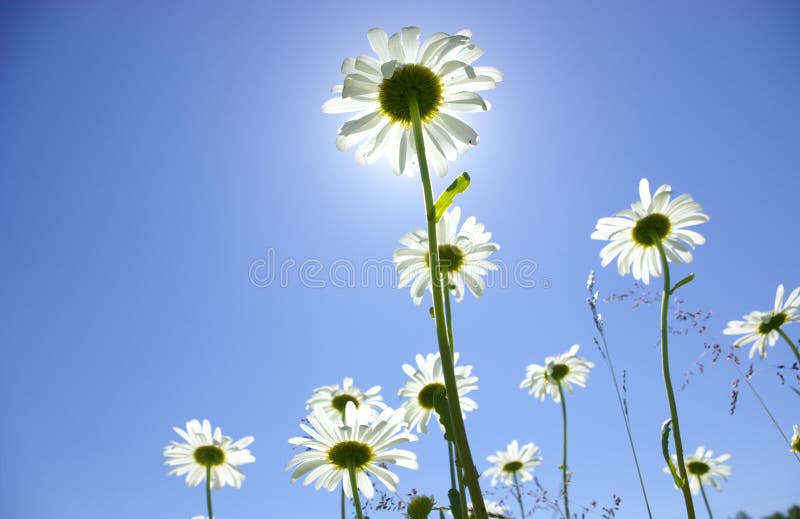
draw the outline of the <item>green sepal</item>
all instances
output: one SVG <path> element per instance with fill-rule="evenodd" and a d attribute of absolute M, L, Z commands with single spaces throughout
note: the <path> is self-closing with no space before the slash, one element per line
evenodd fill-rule
<path fill-rule="evenodd" d="M 448 441 L 454 441 L 453 429 L 451 421 L 449 405 L 445 390 L 440 390 L 434 393 L 433 398 L 434 408 L 438 416 L 440 422 L 445 429 L 444 438 Z"/>
<path fill-rule="evenodd" d="M 452 513 L 454 518 L 460 518 L 464 517 L 462 514 L 461 508 L 460 495 L 457 489 L 451 488 L 448 492 L 448 496 Z"/>
<path fill-rule="evenodd" d="M 456 196 L 457 195 L 464 192 L 468 187 L 470 183 L 470 177 L 467 172 L 464 172 L 457 177 L 439 197 L 435 203 L 434 210 L 435 221 L 438 222 L 445 212 L 453 202 Z"/>
<path fill-rule="evenodd" d="M 681 280 L 671 288 L 670 293 L 671 294 L 677 291 L 677 289 L 689 283 L 695 279 L 695 277 L 694 273 L 691 273 L 691 274 Z"/>
<path fill-rule="evenodd" d="M 669 436 L 671 428 L 671 418 L 665 421 L 661 429 L 661 439 L 662 453 L 664 458 L 673 477 L 676 486 L 680 489 L 685 485 L 684 480 L 679 476 L 678 471 L 669 453 Z"/>

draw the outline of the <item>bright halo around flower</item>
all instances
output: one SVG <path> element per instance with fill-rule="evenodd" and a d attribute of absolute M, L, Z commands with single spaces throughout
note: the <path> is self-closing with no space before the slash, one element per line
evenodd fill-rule
<path fill-rule="evenodd" d="M 491 484 L 495 487 L 498 481 L 510 486 L 515 483 L 514 478 L 516 474 L 518 482 L 524 482 L 533 479 L 531 472 L 542 460 L 539 447 L 532 443 L 526 443 L 520 450 L 517 440 L 513 440 L 504 451 L 500 451 L 486 458 L 493 465 L 483 472 L 483 476 L 492 478 Z"/>
<path fill-rule="evenodd" d="M 356 152 L 356 161 L 361 164 L 371 164 L 388 154 L 393 173 L 410 175 L 419 168 L 411 124 L 409 97 L 416 96 L 423 126 L 424 142 L 428 162 L 441 177 L 447 173 L 449 161 L 454 161 L 459 154 L 478 144 L 478 134 L 456 114 L 464 112 L 488 111 L 491 105 L 475 92 L 494 88 L 503 77 L 502 73 L 493 67 L 471 65 L 484 51 L 471 42 L 471 32 L 464 29 L 453 35 L 440 32 L 432 35 L 420 46 L 419 42 L 420 30 L 415 27 L 407 27 L 389 37 L 383 29 L 373 29 L 368 32 L 369 43 L 377 57 L 363 56 L 344 59 L 341 70 L 345 76 L 344 83 L 332 89 L 341 96 L 326 101 L 321 108 L 327 113 L 357 112 L 338 130 L 337 147 L 343 151 L 362 141 Z"/>
<path fill-rule="evenodd" d="M 208 466 L 210 467 L 211 483 L 214 488 L 218 489 L 226 485 L 240 488 L 245 476 L 237 466 L 256 461 L 247 448 L 255 439 L 250 435 L 234 442 L 231 437 L 222 435 L 220 427 L 215 428 L 213 432 L 209 420 L 203 420 L 202 425 L 198 420 L 194 419 L 186 423 L 186 431 L 174 426 L 173 430 L 187 442 L 185 443 L 172 442 L 165 447 L 163 453 L 166 458 L 165 464 L 176 467 L 167 474 L 181 476 L 186 475 L 186 483 L 193 488 L 205 479 Z"/>
<path fill-rule="evenodd" d="M 449 284 L 456 287 L 452 290 L 458 303 L 463 299 L 466 285 L 475 297 L 480 297 L 485 289 L 484 277 L 491 270 L 497 270 L 498 266 L 486 259 L 501 248 L 498 244 L 490 242 L 492 234 L 485 231 L 484 225 L 477 222 L 474 216 L 469 216 L 459 228 L 461 210 L 458 206 L 445 212 L 437 224 L 438 248 L 441 272 L 445 275 Z M 402 237 L 399 242 L 406 247 L 395 250 L 393 258 L 399 274 L 398 288 L 402 288 L 410 284 L 410 294 L 415 304 L 419 305 L 422 300 L 425 290 L 432 291 L 432 280 L 429 263 L 429 245 L 427 232 L 421 229 L 417 229 Z"/>
<path fill-rule="evenodd" d="M 754 311 L 744 316 L 742 320 L 730 321 L 723 333 L 727 335 L 743 335 L 734 342 L 733 347 L 739 348 L 753 341 L 753 345 L 749 353 L 751 359 L 757 350 L 762 358 L 766 358 L 766 345 L 774 346 L 779 336 L 778 330 L 785 324 L 800 321 L 800 287 L 793 290 L 785 302 L 783 301 L 784 291 L 784 285 L 778 285 L 773 309 L 769 311 Z"/>
<path fill-rule="evenodd" d="M 565 391 L 572 394 L 572 384 L 584 387 L 588 378 L 590 369 L 595 367 L 594 363 L 576 355 L 579 349 L 579 345 L 575 344 L 566 353 L 545 358 L 545 365 L 532 364 L 527 367 L 525 379 L 521 382 L 520 387 L 529 389 L 529 394 L 534 394 L 536 398 L 543 400 L 549 394 L 555 403 L 560 403 L 559 382 Z"/>
<path fill-rule="evenodd" d="M 410 379 L 405 384 L 398 392 L 399 396 L 407 399 L 401 406 L 405 411 L 409 429 L 424 433 L 428 433 L 428 423 L 434 411 L 434 395 L 441 391 L 445 391 L 445 381 L 439 353 L 430 353 L 424 357 L 420 354 L 416 355 L 417 368 L 407 364 L 402 365 L 402 369 Z M 473 400 L 464 395 L 478 388 L 477 384 L 478 378 L 471 375 L 472 366 L 457 366 L 459 355 L 456 351 L 454 355 L 455 375 L 458 393 L 463 417 L 465 412 L 477 409 L 478 404 Z"/>
<path fill-rule="evenodd" d="M 791 444 L 790 451 L 796 453 L 800 453 L 800 426 L 797 425 L 793 425 L 793 435 L 791 439 Z"/>
<path fill-rule="evenodd" d="M 690 489 L 693 495 L 697 495 L 700 491 L 700 485 L 712 485 L 718 492 L 722 490 L 721 484 L 718 477 L 727 482 L 727 477 L 731 475 L 732 467 L 722 463 L 731 458 L 731 454 L 724 454 L 714 458 L 712 450 L 705 450 L 704 446 L 699 446 L 695 452 L 685 457 L 685 464 L 689 481 Z M 668 474 L 671 473 L 669 467 L 665 467 L 664 472 Z M 673 455 L 673 462 L 677 465 L 677 457 Z"/>
<path fill-rule="evenodd" d="M 341 421 L 343 417 L 347 403 L 352 402 L 356 407 L 361 419 L 362 423 L 367 423 L 373 420 L 387 407 L 379 393 L 381 386 L 374 386 L 365 391 L 353 385 L 353 379 L 345 376 L 341 386 L 337 384 L 318 387 L 307 401 L 306 408 L 310 410 L 319 407 Z"/>
<path fill-rule="evenodd" d="M 661 185 L 651 197 L 648 179 L 642 178 L 639 185 L 640 200 L 633 203 L 631 209 L 618 212 L 615 216 L 599 219 L 590 238 L 611 241 L 601 251 L 602 266 L 606 266 L 616 258 L 619 273 L 624 276 L 632 271 L 634 277 L 649 285 L 650 277 L 658 277 L 663 273 L 657 243 L 662 243 L 668 262 L 681 263 L 689 263 L 693 259 L 691 251 L 695 246 L 705 243 L 705 238 L 698 233 L 685 228 L 708 221 L 709 217 L 702 212 L 702 207 L 687 193 L 670 200 L 672 189 L 669 185 Z"/>
<path fill-rule="evenodd" d="M 390 464 L 412 469 L 418 468 L 415 454 L 409 451 L 395 448 L 399 444 L 417 440 L 416 436 L 405 430 L 404 414 L 402 410 L 385 409 L 371 424 L 362 423 L 353 402 L 348 402 L 345 409 L 344 425 L 320 407 L 315 408 L 308 418 L 309 425 L 301 423 L 300 427 L 310 437 L 295 437 L 289 439 L 289 443 L 307 449 L 291 458 L 285 469 L 295 468 L 291 476 L 292 482 L 307 474 L 303 484 L 307 485 L 315 481 L 315 489 L 324 487 L 333 492 L 341 480 L 346 496 L 353 497 L 348 470 L 348 466 L 351 462 L 355 470 L 358 490 L 369 499 L 374 496 L 374 488 L 368 474 L 373 476 L 390 490 L 395 491 L 399 478 L 385 467 Z"/>

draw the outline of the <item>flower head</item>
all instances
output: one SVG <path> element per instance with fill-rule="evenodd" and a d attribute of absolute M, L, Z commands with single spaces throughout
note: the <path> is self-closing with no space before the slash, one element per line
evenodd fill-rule
<path fill-rule="evenodd" d="M 461 211 L 458 206 L 445 212 L 437 224 L 438 248 L 441 272 L 447 277 L 448 284 L 453 285 L 456 302 L 463 300 L 465 283 L 475 297 L 480 297 L 485 287 L 483 276 L 487 275 L 489 270 L 496 270 L 497 266 L 486 259 L 500 248 L 497 244 L 490 242 L 491 233 L 484 231 L 484 225 L 477 222 L 474 216 L 467 218 L 459 230 Z M 406 247 L 395 250 L 394 261 L 400 276 L 398 285 L 400 289 L 411 283 L 410 292 L 415 304 L 420 304 L 425 290 L 432 290 L 432 281 L 429 262 L 429 245 L 427 232 L 421 229 L 417 229 L 402 237 L 399 242 Z"/>
<path fill-rule="evenodd" d="M 503 518 L 508 517 L 509 509 L 506 505 L 489 500 L 484 500 L 484 503 L 488 516 L 494 518 Z M 471 502 L 467 505 L 468 516 L 470 519 L 474 519 L 474 510 Z"/>
<path fill-rule="evenodd" d="M 408 399 L 401 405 L 406 413 L 406 418 L 410 429 L 416 428 L 419 432 L 428 433 L 427 425 L 434 410 L 434 397 L 436 393 L 445 390 L 445 381 L 439 352 L 422 357 L 419 353 L 416 357 L 417 369 L 407 363 L 402 366 L 403 370 L 410 379 L 398 392 L 399 396 Z M 455 366 L 455 374 L 462 414 L 466 411 L 471 411 L 478 408 L 477 403 L 464 395 L 479 388 L 476 384 L 478 378 L 471 375 L 472 366 Z M 454 365 L 458 362 L 459 355 L 456 351 L 454 355 Z"/>
<path fill-rule="evenodd" d="M 493 487 L 500 481 L 508 486 L 514 484 L 514 476 L 516 475 L 519 482 L 524 482 L 533 479 L 531 472 L 535 466 L 539 465 L 542 461 L 539 447 L 532 443 L 527 443 L 520 450 L 517 440 L 513 440 L 507 447 L 505 451 L 499 451 L 494 455 L 487 456 L 487 460 L 494 465 L 483 472 L 483 475 L 487 477 L 491 476 Z"/>
<path fill-rule="evenodd" d="M 388 154 L 394 174 L 412 175 L 412 170 L 419 168 L 415 143 L 411 127 L 410 98 L 416 99 L 423 127 L 425 150 L 429 162 L 441 177 L 447 173 L 448 161 L 454 161 L 457 155 L 478 144 L 478 134 L 455 114 L 462 112 L 486 111 L 491 107 L 476 91 L 491 89 L 503 78 L 502 73 L 494 67 L 476 67 L 471 64 L 483 54 L 483 50 L 472 43 L 470 30 L 463 30 L 453 35 L 439 32 L 432 35 L 420 46 L 418 27 L 407 27 L 389 37 L 383 29 L 373 29 L 368 32 L 368 39 L 376 57 L 366 56 L 345 59 L 341 70 L 345 76 L 343 85 L 338 85 L 332 90 L 341 95 L 324 103 L 322 109 L 328 113 L 357 112 L 338 130 L 337 147 L 343 151 L 363 141 L 356 151 L 356 159 L 360 164 L 373 163 Z"/>
<path fill-rule="evenodd" d="M 787 299 L 783 302 L 784 290 L 783 284 L 778 286 L 773 309 L 769 311 L 754 311 L 744 316 L 743 321 L 737 320 L 729 322 L 723 333 L 727 335 L 743 335 L 734 342 L 733 346 L 737 348 L 749 343 L 754 342 L 749 354 L 751 359 L 757 350 L 762 358 L 766 357 L 766 345 L 773 346 L 779 337 L 778 330 L 785 324 L 800 321 L 800 286 L 792 291 Z"/>
<path fill-rule="evenodd" d="M 194 419 L 186 423 L 186 431 L 176 427 L 172 429 L 187 442 L 185 443 L 172 442 L 164 448 L 165 464 L 174 467 L 168 474 L 182 476 L 186 473 L 186 482 L 192 488 L 205 479 L 207 471 L 210 467 L 211 485 L 217 489 L 229 485 L 239 488 L 245 477 L 237 466 L 256 461 L 247 448 L 255 439 L 250 435 L 233 443 L 231 437 L 222 435 L 220 428 L 212 429 L 209 420 L 203 420 L 202 425 L 198 420 Z"/>
<path fill-rule="evenodd" d="M 307 402 L 306 409 L 312 409 L 319 406 L 341 421 L 343 417 L 347 402 L 353 402 L 364 423 L 374 420 L 382 410 L 387 408 L 380 393 L 380 386 L 374 386 L 365 392 L 353 384 L 353 379 L 349 377 L 344 377 L 341 387 L 337 384 L 317 387 Z"/>
<path fill-rule="evenodd" d="M 560 402 L 559 383 L 567 392 L 572 393 L 572 383 L 584 388 L 589 374 L 589 370 L 595 366 L 592 362 L 576 355 L 580 345 L 575 344 L 564 354 L 547 357 L 544 366 L 532 364 L 527 367 L 526 376 L 519 388 L 528 388 L 530 393 L 542 400 L 549 394 L 556 403 Z"/>
<path fill-rule="evenodd" d="M 650 277 L 660 277 L 662 268 L 660 256 L 657 246 L 658 242 L 662 245 L 668 261 L 676 263 L 688 263 L 692 261 L 691 249 L 698 245 L 705 243 L 704 237 L 698 233 L 685 228 L 708 221 L 709 217 L 702 212 L 702 207 L 688 194 L 681 195 L 670 201 L 672 190 L 670 185 L 661 185 L 651 197 L 648 179 L 642 178 L 639 185 L 640 201 L 633 202 L 631 209 L 618 212 L 615 216 L 599 219 L 590 238 L 611 241 L 601 251 L 602 265 L 606 266 L 616 258 L 620 275 L 624 275 L 632 271 L 634 278 L 642 280 L 645 284 L 649 284 Z"/>
<path fill-rule="evenodd" d="M 791 439 L 791 446 L 790 451 L 796 453 L 800 453 L 800 426 L 796 425 L 793 425 L 793 435 Z"/>
<path fill-rule="evenodd" d="M 395 448 L 399 444 L 416 440 L 416 436 L 405 431 L 404 414 L 402 410 L 385 409 L 375 420 L 368 424 L 362 422 L 354 403 L 348 402 L 345 409 L 344 424 L 320 407 L 316 407 L 308 418 L 309 425 L 300 423 L 301 429 L 311 437 L 296 437 L 289 439 L 289 443 L 307 449 L 291 458 L 285 470 L 295 467 L 291 477 L 292 482 L 307 474 L 304 485 L 316 481 L 315 488 L 325 487 L 332 492 L 342 480 L 344 493 L 349 497 L 353 496 L 348 470 L 349 464 L 355 469 L 358 489 L 369 499 L 374 496 L 374 488 L 368 474 L 373 476 L 390 490 L 395 491 L 399 478 L 385 467 L 386 463 L 412 469 L 418 468 L 415 454 L 409 451 Z"/>
<path fill-rule="evenodd" d="M 695 452 L 685 457 L 685 464 L 688 476 L 690 489 L 693 495 L 699 494 L 701 484 L 713 486 L 716 490 L 721 491 L 721 485 L 717 478 L 727 481 L 727 477 L 730 476 L 732 470 L 731 466 L 722 464 L 732 456 L 729 454 L 724 454 L 714 458 L 712 450 L 705 450 L 704 446 L 699 446 Z M 677 458 L 674 454 L 672 458 L 677 467 Z M 670 473 L 669 467 L 665 467 L 663 472 Z"/>

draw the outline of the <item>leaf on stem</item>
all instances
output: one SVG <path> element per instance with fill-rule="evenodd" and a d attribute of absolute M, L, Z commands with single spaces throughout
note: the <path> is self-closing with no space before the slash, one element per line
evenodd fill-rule
<path fill-rule="evenodd" d="M 468 187 L 470 183 L 470 177 L 467 172 L 464 172 L 457 177 L 439 197 L 434 206 L 435 220 L 437 223 L 453 202 L 456 196 L 457 195 L 464 192 Z"/>
<path fill-rule="evenodd" d="M 665 421 L 661 429 L 661 437 L 662 453 L 664 458 L 673 477 L 675 484 L 679 489 L 684 487 L 685 483 L 679 475 L 674 463 L 669 453 L 669 436 L 671 428 L 671 418 Z"/>

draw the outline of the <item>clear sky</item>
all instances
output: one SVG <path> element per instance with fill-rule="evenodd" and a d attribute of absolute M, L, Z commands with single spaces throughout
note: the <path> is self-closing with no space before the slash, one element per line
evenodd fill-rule
<path fill-rule="evenodd" d="M 486 95 L 494 109 L 468 118 L 481 135 L 480 145 L 451 164 L 451 172 L 469 171 L 474 182 L 457 203 L 490 229 L 506 265 L 529 264 L 529 285 L 496 283 L 479 301 L 469 295 L 454 310 L 456 346 L 479 379 L 478 408 L 466 421 L 480 470 L 487 456 L 514 439 L 537 442 L 545 459 L 536 474 L 556 492 L 561 441 L 560 409 L 517 389 L 526 366 L 577 343 L 597 365 L 586 388 L 569 397 L 571 496 L 576 504 L 623 498 L 618 517 L 638 519 L 645 515 L 609 376 L 592 341 L 594 329 L 585 301 L 585 279 L 596 268 L 602 294 L 629 290 L 633 281 L 599 265 L 601 243 L 588 239 L 596 221 L 633 202 L 641 176 L 694 195 L 712 219 L 699 230 L 708 238 L 692 265 L 673 268 L 676 278 L 696 271 L 698 280 L 680 292 L 687 308 L 713 311 L 708 334 L 727 348 L 724 325 L 751 310 L 770 308 L 778 283 L 798 287 L 797 196 L 800 180 L 800 5 L 791 1 L 659 2 L 125 2 L 91 0 L 76 2 L 1 2 L 0 7 L 0 295 L 0 515 L 4 518 L 187 518 L 204 512 L 204 492 L 166 474 L 161 448 L 176 437 L 170 427 L 206 417 L 233 437 L 256 436 L 243 489 L 226 488 L 214 495 L 220 519 L 263 517 L 334 517 L 339 495 L 290 483 L 284 469 L 311 389 L 349 376 L 364 388 L 380 383 L 391 406 L 405 378 L 400 365 L 437 348 L 426 304 L 415 308 L 407 291 L 360 277 L 342 288 L 335 266 L 390 259 L 399 237 L 424 223 L 419 178 L 394 178 L 386 161 L 363 168 L 333 146 L 342 117 L 320 113 L 344 57 L 369 53 L 366 30 L 419 25 L 423 34 L 469 28 L 486 52 L 478 63 L 502 68 L 506 80 Z M 678 396 L 687 450 L 699 445 L 732 454 L 733 475 L 722 493 L 709 494 L 718 518 L 744 510 L 758 517 L 796 502 L 799 468 L 751 393 L 743 388 L 734 417 L 729 414 L 730 383 L 738 375 L 730 363 L 709 364 L 702 337 L 691 332 L 672 341 L 673 370 L 678 379 L 699 359 L 707 365 Z M 627 372 L 628 402 L 648 488 L 658 518 L 681 517 L 682 499 L 662 469 L 658 429 L 668 413 L 660 372 L 657 305 L 631 310 L 628 303 L 603 304 L 614 361 Z M 800 420 L 797 397 L 775 376 L 776 366 L 792 361 L 787 347 L 779 343 L 757 367 L 754 381 L 787 433 Z M 419 472 L 398 469 L 402 494 L 414 487 L 445 500 L 446 454 L 436 434 L 412 444 L 421 461 Z M 287 269 L 285 283 L 252 281 L 251 271 L 273 259 Z"/>

